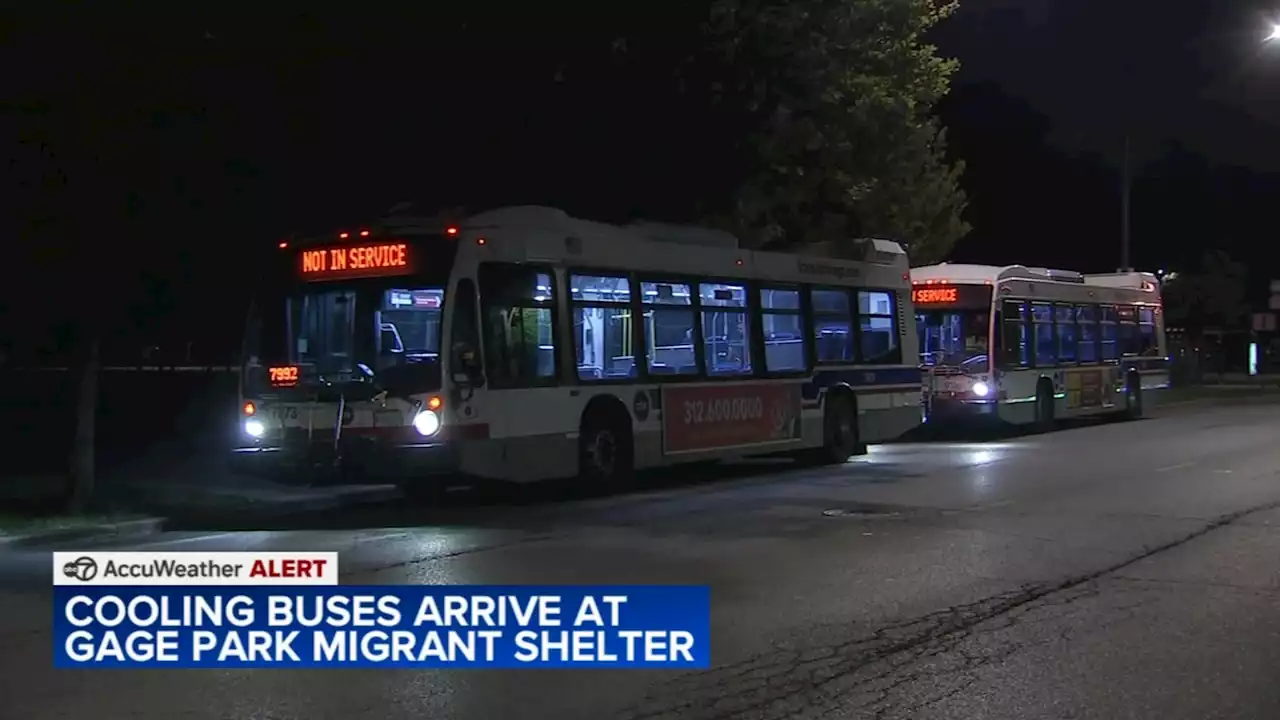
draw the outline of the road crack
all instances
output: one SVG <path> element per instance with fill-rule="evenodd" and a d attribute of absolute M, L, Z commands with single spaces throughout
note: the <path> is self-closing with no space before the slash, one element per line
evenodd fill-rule
<path fill-rule="evenodd" d="M 631 720 L 655 720 L 678 717 L 711 720 L 772 720 L 803 715 L 812 717 L 835 704 L 843 712 L 863 710 L 876 718 L 909 715 L 964 691 L 976 681 L 970 673 L 980 667 L 1005 658 L 1023 649 L 1010 642 L 978 655 L 961 648 L 961 644 L 983 634 L 1004 630 L 1021 621 L 1020 611 L 1037 602 L 1037 609 L 1060 607 L 1067 613 L 1071 604 L 1097 593 L 1096 581 L 1159 554 L 1182 546 L 1251 515 L 1280 508 L 1280 500 L 1216 517 L 1197 530 L 1169 542 L 1148 546 L 1130 557 L 1097 570 L 1051 583 L 1034 583 L 970 603 L 952 606 L 923 616 L 890 624 L 868 635 L 805 650 L 783 649 L 694 674 L 684 675 L 662 686 L 621 717 Z M 943 687 L 909 707 L 896 707 L 889 701 L 895 689 L 927 679 L 942 683 Z"/>

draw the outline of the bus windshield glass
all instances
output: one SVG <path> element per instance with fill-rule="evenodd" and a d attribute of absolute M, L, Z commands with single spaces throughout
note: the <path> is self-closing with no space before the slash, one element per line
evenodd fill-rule
<path fill-rule="evenodd" d="M 990 286 L 942 283 L 917 286 L 913 291 L 921 365 L 926 367 L 943 366 L 979 371 L 984 369 L 988 359 L 992 290 Z"/>
<path fill-rule="evenodd" d="M 399 389 L 408 392 L 438 391 L 442 385 L 441 368 L 442 321 L 449 264 L 434 264 L 435 271 L 409 275 L 270 284 L 257 296 L 246 339 L 244 368 L 246 387 L 250 392 L 285 391 L 290 387 L 313 388 L 361 383 L 375 391 Z"/>
<path fill-rule="evenodd" d="M 917 313 L 917 328 L 922 365 L 927 366 L 946 366 L 966 368 L 985 365 L 988 356 L 989 312 L 980 310 L 932 310 Z"/>
<path fill-rule="evenodd" d="M 295 295 L 286 300 L 288 325 L 286 333 L 289 346 L 287 351 L 289 363 L 313 370 L 313 374 L 349 376 L 363 370 L 361 364 L 376 374 L 399 366 L 439 362 L 441 338 L 441 317 L 444 301 L 444 289 L 440 287 L 405 287 L 387 288 L 371 295 L 349 290 L 329 290 Z M 358 346 L 365 329 L 376 332 L 372 348 Z M 370 317 L 357 311 L 363 301 L 370 304 L 372 327 L 365 327 Z"/>

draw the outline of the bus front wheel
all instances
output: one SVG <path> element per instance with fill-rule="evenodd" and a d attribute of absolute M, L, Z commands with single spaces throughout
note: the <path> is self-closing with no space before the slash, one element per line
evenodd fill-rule
<path fill-rule="evenodd" d="M 592 491 L 610 491 L 624 488 L 629 485 L 634 475 L 634 452 L 630 419 L 625 410 L 599 405 L 588 410 L 583 420 L 579 438 L 579 470 L 578 479 L 583 488 Z"/>
<path fill-rule="evenodd" d="M 1046 381 L 1041 381 L 1038 386 L 1036 400 L 1036 427 L 1041 432 L 1051 431 L 1055 425 L 1055 400 L 1052 384 Z"/>

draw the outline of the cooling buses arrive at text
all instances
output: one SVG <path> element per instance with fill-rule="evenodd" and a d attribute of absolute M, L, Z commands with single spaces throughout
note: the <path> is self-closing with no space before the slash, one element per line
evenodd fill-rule
<path fill-rule="evenodd" d="M 581 220 L 549 207 L 515 207 L 454 219 L 414 217 L 400 212 L 373 226 L 338 232 L 315 241 L 284 243 L 255 301 L 244 356 L 239 459 L 268 466 L 392 476 L 412 494 L 441 487 L 438 478 L 464 476 L 512 482 L 576 476 L 586 484 L 611 485 L 626 481 L 637 468 L 781 451 L 820 462 L 842 462 L 869 443 L 894 438 L 921 422 L 920 375 L 906 255 L 898 244 L 881 240 L 849 241 L 840 259 L 742 250 L 733 236 L 709 229 L 646 223 L 618 226 Z"/>

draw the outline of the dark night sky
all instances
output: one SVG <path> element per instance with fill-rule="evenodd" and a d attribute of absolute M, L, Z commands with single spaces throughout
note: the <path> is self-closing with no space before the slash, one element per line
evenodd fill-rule
<path fill-rule="evenodd" d="M 406 199 L 445 206 L 542 203 L 605 219 L 645 216 L 681 220 L 725 196 L 734 175 L 726 131 L 693 100 L 673 96 L 671 75 L 644 69 L 668 66 L 698 39 L 694 32 L 702 7 L 676 11 L 541 4 L 538 15 L 515 16 L 473 3 L 461 14 L 353 11 L 331 18 L 264 13 L 251 18 L 123 16 L 22 18 L 8 24 L 0 62 L 29 70 L 8 76 L 16 90 L 0 118 L 5 132 L 22 140 L 10 154 L 5 230 L 27 248 L 48 246 L 50 229 L 36 233 L 31 217 L 69 217 L 84 198 L 54 191 L 59 177 L 80 175 L 84 138 L 106 133 L 120 158 L 109 189 L 131 209 L 127 230 L 113 229 L 147 254 L 120 277 L 146 276 L 145 283 L 120 282 L 133 310 L 128 337 L 193 334 L 192 327 L 220 327 L 221 338 L 236 337 L 247 279 L 239 272 L 253 248 L 272 247 L 283 233 L 361 222 Z M 937 32 L 943 52 L 963 62 L 955 93 L 943 108 L 956 153 L 967 161 L 973 232 L 957 249 L 956 259 L 1051 264 L 1090 270 L 1114 268 L 1119 225 L 1114 162 L 1124 127 L 1131 128 L 1145 172 L 1135 188 L 1134 246 L 1139 265 L 1178 263 L 1214 243 L 1255 264 L 1280 262 L 1257 240 L 1280 188 L 1275 180 L 1217 165 L 1248 165 L 1259 171 L 1280 171 L 1280 104 L 1271 90 L 1280 79 L 1280 48 L 1259 45 L 1268 17 L 1263 7 L 1205 0 L 962 0 L 961 13 Z M 48 128 L 49 109 L 64 120 L 57 131 Z"/>
<path fill-rule="evenodd" d="M 992 80 L 1026 99 L 1053 119 L 1056 138 L 1068 146 L 1117 153 L 1128 115 L 1135 143 L 1148 158 L 1165 138 L 1176 138 L 1217 161 L 1280 170 L 1280 143 L 1273 141 L 1280 123 L 1280 96 L 1273 91 L 1280 80 L 1280 47 L 1262 45 L 1271 16 L 1257 5 L 1228 0 L 1124 0 L 964 0 L 960 14 L 942 31 L 944 49 L 962 60 L 961 80 Z"/>

